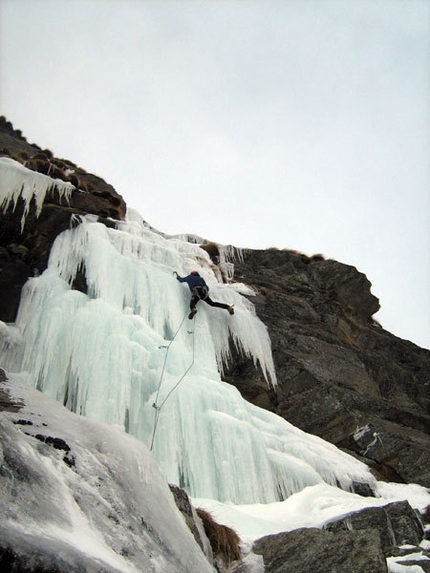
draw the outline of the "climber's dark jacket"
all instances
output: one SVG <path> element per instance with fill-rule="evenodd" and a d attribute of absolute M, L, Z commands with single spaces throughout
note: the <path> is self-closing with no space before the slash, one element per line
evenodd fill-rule
<path fill-rule="evenodd" d="M 196 272 L 194 273 L 189 275 L 185 277 L 180 277 L 178 274 L 176 278 L 180 282 L 186 282 L 188 285 L 192 292 L 194 288 L 199 287 L 205 287 L 208 292 L 209 288 L 206 283 L 205 280 Z"/>

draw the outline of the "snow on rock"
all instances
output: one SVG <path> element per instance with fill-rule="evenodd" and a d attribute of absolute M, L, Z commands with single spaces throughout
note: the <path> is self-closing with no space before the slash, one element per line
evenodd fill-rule
<path fill-rule="evenodd" d="M 275 534 L 296 529 L 314 527 L 321 528 L 330 522 L 339 520 L 353 512 L 372 507 L 382 507 L 393 501 L 400 501 L 407 500 L 413 508 L 422 510 L 430 503 L 430 492 L 424 487 L 414 484 L 409 487 L 404 484 L 382 484 L 381 495 L 377 497 L 364 497 L 351 492 L 345 491 L 325 483 L 321 483 L 313 486 L 308 486 L 301 491 L 292 495 L 284 501 L 267 504 L 234 505 L 221 503 L 215 500 L 194 498 L 193 502 L 196 507 L 201 507 L 211 512 L 215 519 L 235 529 L 244 541 L 251 542 L 265 535 Z"/>
<path fill-rule="evenodd" d="M 412 507 L 422 511 L 430 504 L 430 491 L 416 484 L 399 484 L 378 482 L 376 487 L 377 497 L 364 497 L 324 483 L 306 487 L 301 491 L 292 495 L 285 501 L 266 504 L 238 505 L 225 504 L 209 499 L 193 499 L 194 505 L 210 512 L 216 520 L 236 530 L 241 537 L 243 549 L 243 571 L 247 573 L 264 573 L 265 569 L 258 556 L 253 553 L 254 542 L 260 538 L 292 531 L 313 528 L 323 529 L 327 525 L 350 516 L 355 512 L 374 507 L 386 507 L 388 503 L 407 501 Z M 401 564 L 412 557 L 416 560 L 427 560 L 427 556 L 414 547 L 417 551 L 411 556 L 399 557 L 389 557 L 386 562 L 391 573 L 412 573 L 414 565 Z M 423 541 L 420 548 L 425 550 L 427 541 Z M 305 534 L 301 542 L 307 543 Z M 380 540 L 376 538 L 374 542 L 380 545 Z M 387 523 L 387 527 L 392 527 L 392 523 Z M 353 525 L 350 529 L 357 531 Z M 404 535 L 403 529 L 399 535 Z"/>
<path fill-rule="evenodd" d="M 3 412 L 0 416 L 2 443 L 0 451 L 0 512 L 2 516 L 0 527 L 0 547 L 10 547 L 27 562 L 39 559 L 39 567 L 53 563 L 68 571 L 139 573 L 143 571 L 158 573 L 200 573 L 213 571 L 190 532 L 177 508 L 165 478 L 145 445 L 133 437 L 112 427 L 75 415 L 53 400 L 30 387 L 23 376 L 11 376 L 6 388 L 15 401 L 25 403 L 19 413 Z"/>
<path fill-rule="evenodd" d="M 398 558 L 391 557 L 387 559 L 388 573 L 425 573 L 424 569 L 418 565 L 404 565 L 398 561 Z"/>
<path fill-rule="evenodd" d="M 367 467 L 319 438 L 306 434 L 279 417 L 244 401 L 236 388 L 221 381 L 223 366 L 230 358 L 231 342 L 261 368 L 269 384 L 276 385 L 276 378 L 267 329 L 255 314 L 252 304 L 242 294 L 248 287 L 218 283 L 208 254 L 197 245 L 165 237 L 149 229 L 135 218 L 113 230 L 87 216 L 80 225 L 59 235 L 52 248 L 48 268 L 40 277 L 30 279 L 24 287 L 14 332 L 0 339 L 3 367 L 12 372 L 29 372 L 32 384 L 77 413 L 124 429 L 149 445 L 154 444 L 153 453 L 170 482 L 183 487 L 189 495 L 236 503 L 267 503 L 282 500 L 307 486 L 325 482 L 349 489 L 354 481 L 371 483 L 375 481 Z M 212 298 L 236 306 L 233 318 L 224 310 L 211 308 L 200 301 L 194 322 L 188 320 L 190 294 L 187 286 L 177 282 L 172 273 L 187 274 L 193 269 L 197 269 L 209 285 Z M 87 294 L 70 288 L 80 270 L 86 272 Z M 154 425 L 156 412 L 159 416 L 155 436 Z"/>

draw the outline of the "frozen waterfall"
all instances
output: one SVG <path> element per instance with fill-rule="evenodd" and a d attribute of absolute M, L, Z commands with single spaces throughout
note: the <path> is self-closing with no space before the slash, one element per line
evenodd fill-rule
<path fill-rule="evenodd" d="M 213 265 L 207 253 L 197 245 L 178 238 L 164 236 L 147 227 L 137 213 L 130 211 L 126 222 L 116 222 L 116 228 L 108 228 L 89 215 L 57 237 L 51 251 L 48 268 L 41 276 L 29 279 L 24 288 L 16 323 L 8 325 L 0 323 L 0 349 L 3 367 L 12 372 L 26 373 L 31 383 L 75 412 L 117 426 L 150 445 L 156 412 L 154 402 L 161 403 L 192 364 L 190 371 L 170 395 L 160 411 L 153 453 L 169 482 L 181 485 L 191 496 L 241 504 L 266 503 L 284 499 L 307 486 L 325 482 L 347 488 L 355 481 L 366 482 L 374 481 L 367 467 L 320 439 L 302 432 L 281 418 L 246 402 L 234 387 L 222 381 L 223 368 L 230 359 L 231 344 L 251 359 L 261 369 L 269 386 L 277 386 L 268 331 L 255 314 L 253 306 L 245 296 L 254 292 L 244 284 L 219 282 L 219 269 Z M 174 279 L 173 270 L 184 276 L 193 269 L 198 270 L 210 287 L 212 299 L 235 305 L 235 316 L 201 303 L 194 322 L 187 319 L 190 294 L 187 287 Z M 85 293 L 72 288 L 75 279 L 84 273 L 88 287 Z"/>

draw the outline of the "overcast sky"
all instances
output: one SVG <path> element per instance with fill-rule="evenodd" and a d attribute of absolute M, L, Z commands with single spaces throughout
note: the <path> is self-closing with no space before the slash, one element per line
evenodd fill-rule
<path fill-rule="evenodd" d="M 154 227 L 169 234 L 190 232 L 224 244 L 255 248 L 278 247 L 298 250 L 310 255 L 318 253 L 355 266 L 367 275 L 382 308 L 375 317 L 390 332 L 430 349 L 430 1 L 424 0 L 25 0 L 1 0 L 1 112 L 33 142 L 103 177 Z"/>

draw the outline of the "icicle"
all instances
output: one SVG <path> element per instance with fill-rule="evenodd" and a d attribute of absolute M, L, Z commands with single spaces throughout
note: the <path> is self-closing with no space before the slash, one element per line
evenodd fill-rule
<path fill-rule="evenodd" d="M 219 245 L 220 255 L 222 251 L 222 259 L 226 262 L 233 262 L 233 264 L 236 259 L 240 261 L 238 262 L 244 263 L 244 249 L 240 248 L 230 245 Z"/>
<path fill-rule="evenodd" d="M 21 232 L 23 231 L 30 206 L 33 199 L 35 200 L 36 210 L 36 217 L 39 217 L 46 194 L 50 188 L 56 187 L 60 197 L 60 202 L 64 196 L 68 202 L 74 186 L 72 184 L 55 178 L 55 180 L 48 176 L 28 169 L 19 163 L 7 157 L 0 157 L 0 209 L 6 211 L 12 203 L 14 212 L 20 197 L 24 200 L 24 209 L 21 221 Z"/>

